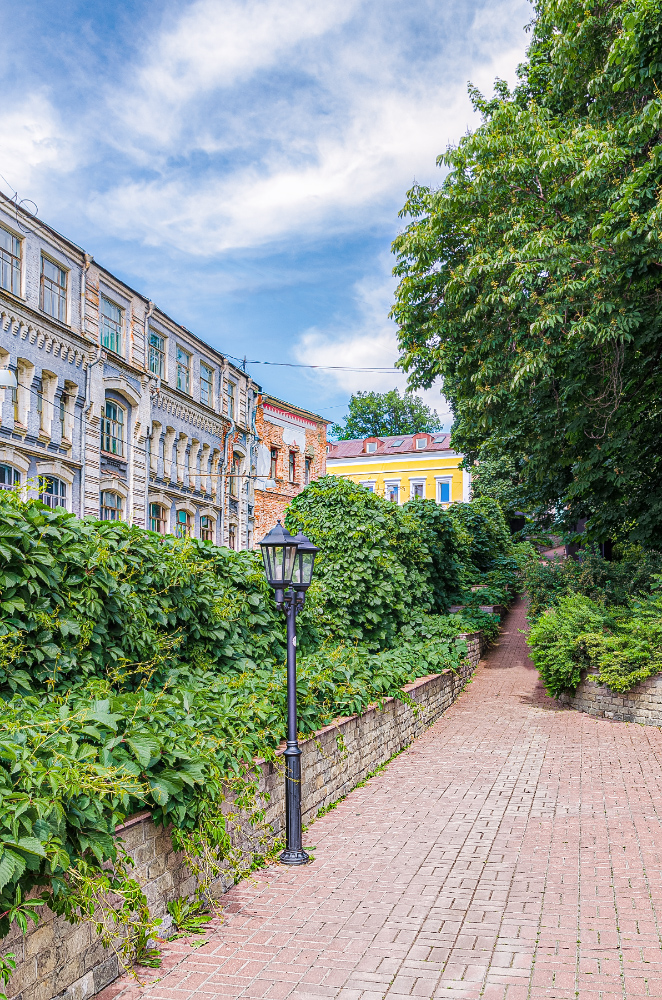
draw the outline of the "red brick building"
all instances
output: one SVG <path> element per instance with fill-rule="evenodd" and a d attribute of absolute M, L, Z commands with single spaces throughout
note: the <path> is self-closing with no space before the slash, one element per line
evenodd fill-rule
<path fill-rule="evenodd" d="M 254 512 L 255 520 L 254 543 L 258 543 L 279 519 L 283 520 L 286 506 L 309 482 L 325 474 L 327 441 L 326 437 L 327 419 L 269 395 L 261 394 L 256 413 L 257 455 L 254 497 Z"/>

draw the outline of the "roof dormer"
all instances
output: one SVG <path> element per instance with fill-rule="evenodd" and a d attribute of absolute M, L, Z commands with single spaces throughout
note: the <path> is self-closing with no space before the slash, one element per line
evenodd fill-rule
<path fill-rule="evenodd" d="M 364 445 L 363 449 L 366 454 L 373 454 L 377 452 L 379 445 L 383 443 L 380 438 L 376 437 L 372 437 L 364 439 Z"/>

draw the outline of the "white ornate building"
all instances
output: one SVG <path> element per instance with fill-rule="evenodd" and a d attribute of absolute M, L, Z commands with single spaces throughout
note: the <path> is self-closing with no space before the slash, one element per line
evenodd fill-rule
<path fill-rule="evenodd" d="M 123 520 L 159 531 L 194 535 L 236 548 L 252 547 L 254 516 L 253 478 L 257 449 L 255 421 L 260 389 L 247 374 L 94 261 L 91 256 L 0 194 L 0 367 L 9 367 L 17 376 L 17 390 L 0 390 L 0 486 L 22 483 L 27 492 L 38 493 L 51 505 L 61 504 L 77 514 Z"/>

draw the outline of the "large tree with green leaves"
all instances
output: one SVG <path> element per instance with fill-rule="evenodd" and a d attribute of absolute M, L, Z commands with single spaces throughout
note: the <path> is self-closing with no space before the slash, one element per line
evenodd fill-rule
<path fill-rule="evenodd" d="M 449 171 L 438 190 L 417 186 L 410 191 L 402 214 L 413 219 L 394 244 L 400 281 L 393 313 L 400 326 L 401 361 L 415 389 L 440 378 L 455 414 L 454 445 L 474 459 L 486 445 L 498 453 L 512 453 L 540 507 L 563 511 L 567 520 L 586 515 L 595 538 L 626 534 L 650 542 L 662 533 L 662 98 L 662 0 L 604 0 L 539 0 L 531 44 L 514 93 L 499 81 L 492 101 L 471 91 L 483 124 L 438 159 Z"/>
<path fill-rule="evenodd" d="M 348 414 L 343 424 L 335 424 L 332 429 L 332 435 L 342 440 L 375 436 L 377 437 L 420 432 L 433 432 L 442 428 L 437 412 L 426 406 L 421 398 L 407 391 L 401 396 L 396 388 L 384 393 L 369 391 L 360 391 L 350 397 Z"/>

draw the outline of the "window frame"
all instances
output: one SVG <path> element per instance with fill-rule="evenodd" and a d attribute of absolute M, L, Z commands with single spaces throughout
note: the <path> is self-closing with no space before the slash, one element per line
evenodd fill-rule
<path fill-rule="evenodd" d="M 297 452 L 290 449 L 288 459 L 288 482 L 291 484 L 296 484 L 297 480 L 296 479 L 297 464 L 296 460 Z"/>
<path fill-rule="evenodd" d="M 453 479 L 452 475 L 441 477 L 436 478 L 436 500 L 439 505 L 448 505 L 452 503 L 452 483 Z M 448 500 L 444 500 L 442 497 L 442 491 L 444 486 L 448 486 Z"/>
<path fill-rule="evenodd" d="M 175 356 L 176 358 L 176 388 L 180 391 L 190 395 L 191 373 L 191 364 L 192 354 L 184 349 L 181 345 L 177 344 Z M 185 366 L 180 359 L 180 354 L 187 358 L 187 363 Z M 182 381 L 181 377 L 185 372 L 185 388 L 182 387 Z"/>
<path fill-rule="evenodd" d="M 366 454 L 372 454 L 376 453 L 378 445 L 377 442 L 366 442 L 365 451 L 366 449 Z"/>
<path fill-rule="evenodd" d="M 176 511 L 175 526 L 175 536 L 180 539 L 192 537 L 194 523 L 193 516 L 186 508 L 178 508 Z M 180 519 L 180 515 L 184 515 L 184 519 Z"/>
<path fill-rule="evenodd" d="M 102 293 L 100 293 L 99 312 L 100 327 L 99 334 L 101 347 L 121 357 L 124 353 L 124 340 L 125 322 L 124 317 L 125 311 L 123 307 Z M 119 320 L 103 311 L 104 303 L 119 313 Z M 115 329 L 106 328 L 105 320 L 114 325 Z M 118 345 L 113 346 L 113 341 Z"/>
<path fill-rule="evenodd" d="M 4 476 L 4 470 L 9 470 L 12 474 L 13 482 L 9 483 L 5 482 L 0 482 L 0 489 L 12 489 L 16 486 L 21 484 L 21 476 L 20 471 L 16 469 L 16 467 L 6 462 L 2 462 L 0 465 L 0 470 L 2 470 L 2 475 Z"/>
<path fill-rule="evenodd" d="M 200 539 L 203 540 L 213 542 L 216 528 L 216 520 L 209 514 L 200 514 Z M 203 524 L 203 520 L 207 522 L 207 524 Z"/>
<path fill-rule="evenodd" d="M 270 447 L 270 476 L 269 478 L 275 482 L 277 478 L 278 468 L 278 463 L 279 449 L 276 447 Z"/>
<path fill-rule="evenodd" d="M 422 477 L 410 480 L 410 500 L 418 497 L 422 499 L 426 499 L 426 479 Z M 421 492 L 419 493 L 416 491 L 420 488 Z"/>
<path fill-rule="evenodd" d="M 43 474 L 39 476 L 40 482 L 40 486 L 39 493 L 41 501 L 52 509 L 58 506 L 68 509 L 68 501 L 69 497 L 68 490 L 68 485 L 64 480 L 57 476 L 52 474 Z M 59 491 L 55 492 L 54 490 L 48 491 L 46 484 L 53 486 L 59 483 Z M 62 501 L 58 503 L 53 503 L 48 497 Z"/>
<path fill-rule="evenodd" d="M 235 393 L 237 384 L 228 379 L 226 383 L 227 414 L 230 419 L 234 420 L 236 412 L 236 395 Z"/>
<path fill-rule="evenodd" d="M 148 349 L 148 369 L 150 373 L 161 379 L 166 379 L 167 337 L 156 330 L 149 326 Z M 153 358 L 158 358 L 159 371 L 155 371 L 153 365 Z M 160 343 L 160 347 L 152 342 L 153 337 L 157 339 Z"/>
<path fill-rule="evenodd" d="M 415 450 L 423 450 L 427 446 L 428 442 L 426 438 L 416 438 L 415 443 Z"/>
<path fill-rule="evenodd" d="M 105 521 L 124 521 L 124 513 L 125 509 L 124 504 L 125 498 L 118 492 L 110 489 L 100 491 L 100 520 Z M 106 497 L 115 497 L 118 502 L 116 505 L 110 505 L 104 502 Z M 112 511 L 120 515 L 111 517 L 104 514 L 105 511 Z"/>
<path fill-rule="evenodd" d="M 200 402 L 212 408 L 214 404 L 214 380 L 215 372 L 214 368 L 204 361 L 200 361 Z M 208 386 L 208 399 L 203 399 L 203 384 Z M 208 380 L 203 378 L 203 372 L 207 372 L 209 376 Z"/>
<path fill-rule="evenodd" d="M 50 257 L 42 251 L 41 256 L 40 283 L 40 308 L 43 313 L 67 326 L 68 308 L 69 270 L 60 263 Z M 47 309 L 45 303 L 46 282 L 58 289 L 57 300 L 60 306 L 57 314 Z M 44 271 L 45 263 L 59 270 L 64 277 L 64 285 L 57 285 Z M 49 295 L 54 295 L 52 286 L 49 290 Z M 58 314 L 62 312 L 63 316 Z"/>
<path fill-rule="evenodd" d="M 123 434 L 128 422 L 127 418 L 128 414 L 124 407 L 116 400 L 106 398 L 102 407 L 101 424 L 101 451 L 106 454 L 124 459 L 126 442 Z M 106 441 L 110 442 L 119 440 L 121 446 L 121 450 L 115 451 L 105 448 L 104 445 Z M 109 405 L 115 407 L 118 414 L 122 414 L 122 419 L 118 420 L 117 416 L 113 418 L 107 416 L 106 410 Z M 119 438 L 107 429 L 107 425 L 115 425 L 119 427 L 121 436 Z"/>
<path fill-rule="evenodd" d="M 308 485 L 311 481 L 312 459 L 310 456 L 305 456 L 304 463 L 304 485 Z"/>
<path fill-rule="evenodd" d="M 163 535 L 168 533 L 168 511 L 163 503 L 159 501 L 149 501 L 148 512 L 149 522 L 151 531 Z M 153 512 L 153 508 L 158 508 L 162 516 L 155 516 Z M 163 531 L 158 527 L 152 527 L 155 522 L 158 524 L 163 524 Z"/>
<path fill-rule="evenodd" d="M 237 551 L 237 525 L 233 523 L 228 525 L 228 546 L 232 551 Z"/>
<path fill-rule="evenodd" d="M 18 297 L 22 297 L 23 249 L 23 240 L 4 225 L 0 225 L 0 230 L 8 236 L 10 240 L 15 242 L 18 248 L 18 254 L 14 253 L 12 249 L 8 249 L 0 245 L 0 289 L 7 291 Z M 9 285 L 4 285 L 3 278 L 7 269 L 9 276 Z M 13 287 L 16 282 L 19 288 Z"/>
<path fill-rule="evenodd" d="M 401 490 L 401 480 L 384 480 L 385 499 L 398 505 L 400 504 Z M 395 492 L 395 496 L 388 495 Z"/>
<path fill-rule="evenodd" d="M 234 499 L 238 500 L 240 495 L 239 484 L 239 480 L 241 476 L 241 470 L 242 460 L 239 455 L 233 454 L 230 478 L 230 496 Z"/>

